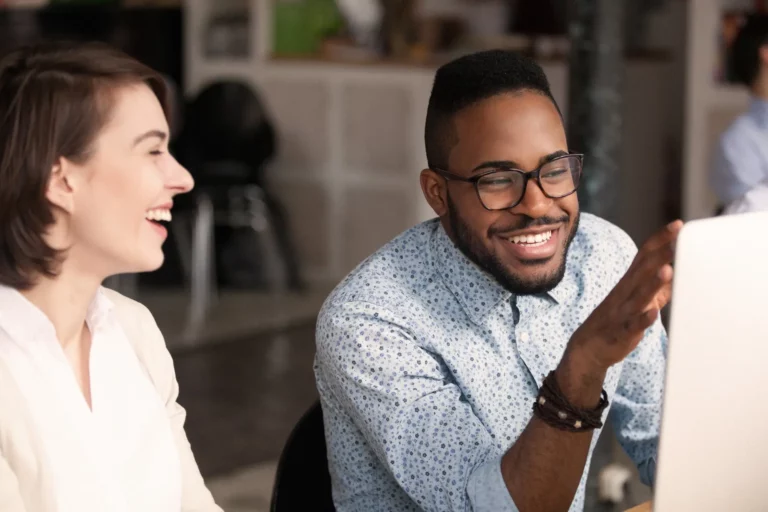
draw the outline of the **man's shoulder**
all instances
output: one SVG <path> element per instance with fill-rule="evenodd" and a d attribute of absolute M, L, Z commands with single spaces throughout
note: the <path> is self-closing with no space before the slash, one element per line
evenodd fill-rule
<path fill-rule="evenodd" d="M 741 198 L 734 201 L 727 206 L 723 212 L 727 215 L 741 213 L 768 211 L 768 181 L 751 189 Z"/>
<path fill-rule="evenodd" d="M 433 270 L 430 249 L 431 241 L 439 225 L 438 219 L 434 219 L 417 225 L 407 230 L 389 242 L 365 260 L 343 279 L 326 300 L 324 309 L 339 304 L 350 302 L 365 302 L 385 307 L 398 305 L 417 294 L 429 283 Z"/>
<path fill-rule="evenodd" d="M 637 252 L 637 246 L 630 236 L 622 229 L 609 221 L 589 213 L 582 213 L 577 234 L 571 249 L 576 252 L 589 256 L 591 259 L 598 258 L 606 265 L 619 264 L 625 270 Z"/>
<path fill-rule="evenodd" d="M 737 151 L 741 151 L 752 144 L 756 137 L 762 138 L 761 130 L 754 116 L 747 112 L 734 119 L 731 123 L 722 133 L 719 138 L 719 147 L 722 152 L 728 152 L 728 150 Z M 757 141 L 762 143 L 762 140 Z"/>

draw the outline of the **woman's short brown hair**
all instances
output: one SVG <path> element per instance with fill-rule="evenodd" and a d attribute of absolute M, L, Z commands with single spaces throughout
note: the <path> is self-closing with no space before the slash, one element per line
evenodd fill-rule
<path fill-rule="evenodd" d="M 62 254 L 45 243 L 44 234 L 54 221 L 52 206 L 45 197 L 53 165 L 62 157 L 77 163 L 84 163 L 90 157 L 95 139 L 109 118 L 113 104 L 113 90 L 126 85 L 145 83 L 154 91 L 168 116 L 167 90 L 163 78 L 156 72 L 120 51 L 101 44 L 56 42 L 33 45 L 13 51 L 0 60 L 0 284 L 20 289 L 32 287 L 37 276 L 56 276 Z"/>

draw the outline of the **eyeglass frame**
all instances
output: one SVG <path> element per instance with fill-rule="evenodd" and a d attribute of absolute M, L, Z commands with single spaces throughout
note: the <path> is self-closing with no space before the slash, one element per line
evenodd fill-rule
<path fill-rule="evenodd" d="M 427 168 L 450 181 L 459 181 L 473 184 L 480 204 L 488 211 L 499 211 L 513 208 L 520 204 L 525 196 L 528 182 L 532 179 L 536 179 L 536 182 L 539 188 L 545 196 L 551 199 L 561 199 L 569 196 L 576 192 L 582 183 L 581 179 L 583 172 L 583 162 L 584 154 L 578 153 L 569 153 L 549 160 L 543 163 L 535 169 L 529 171 L 508 167 L 499 166 L 479 174 L 466 178 L 437 167 L 430 166 Z M 480 179 L 493 174 L 512 171 L 523 175 L 523 183 L 522 192 L 519 199 L 513 204 L 504 208 L 492 209 L 487 207 L 481 197 L 478 185 Z M 579 181 L 574 190 L 567 194 L 560 196 L 552 196 L 547 193 L 542 186 L 540 176 L 541 169 L 558 160 L 577 156 L 580 167 Z"/>

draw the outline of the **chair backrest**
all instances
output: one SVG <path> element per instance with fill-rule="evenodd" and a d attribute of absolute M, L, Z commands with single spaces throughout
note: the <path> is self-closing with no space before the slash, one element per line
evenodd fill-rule
<path fill-rule="evenodd" d="M 205 174 L 211 163 L 224 162 L 239 162 L 250 168 L 257 183 L 260 171 L 276 152 L 276 135 L 267 112 L 256 90 L 250 85 L 242 81 L 227 80 L 213 82 L 204 87 L 185 109 L 184 127 L 177 144 L 180 160 L 196 178 L 208 178 Z M 230 181 L 224 176 L 220 176 L 219 182 Z"/>
<path fill-rule="evenodd" d="M 295 426 L 286 443 L 279 461 L 273 490 L 271 512 L 291 512 L 299 510 L 311 510 L 315 512 L 335 512 L 332 497 L 331 479 L 328 467 L 321 403 L 316 402 L 304 415 Z"/>

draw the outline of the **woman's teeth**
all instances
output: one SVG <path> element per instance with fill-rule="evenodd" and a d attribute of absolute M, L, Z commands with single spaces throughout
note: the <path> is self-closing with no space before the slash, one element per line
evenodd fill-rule
<path fill-rule="evenodd" d="M 515 236 L 510 238 L 509 241 L 513 243 L 525 245 L 542 245 L 550 239 L 552 235 L 552 231 L 549 231 L 541 233 L 535 234 L 521 235 Z"/>
<path fill-rule="evenodd" d="M 159 209 L 148 210 L 146 214 L 146 219 L 153 221 L 164 221 L 169 222 L 172 220 L 171 211 L 168 209 L 157 208 Z"/>

